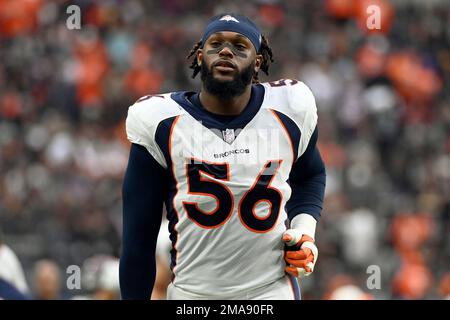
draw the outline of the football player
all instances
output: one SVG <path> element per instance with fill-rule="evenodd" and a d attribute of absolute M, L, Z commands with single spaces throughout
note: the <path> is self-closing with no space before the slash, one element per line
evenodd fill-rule
<path fill-rule="evenodd" d="M 9 246 L 2 242 L 2 235 L 0 229 L 0 300 L 27 300 L 31 299 L 28 286 L 26 282 L 25 275 L 21 264 L 16 254 Z"/>
<path fill-rule="evenodd" d="M 317 111 L 313 94 L 305 84 L 299 81 L 282 79 L 274 82 L 259 83 L 257 73 L 261 70 L 267 74 L 273 61 L 271 48 L 257 26 L 245 16 L 233 14 L 215 16 L 208 24 L 201 39 L 191 50 L 193 77 L 200 73 L 202 84 L 200 92 L 177 92 L 145 96 L 129 108 L 126 124 L 127 137 L 132 144 L 123 186 L 123 249 L 120 265 L 120 281 L 122 297 L 126 299 L 149 299 L 155 280 L 155 249 L 164 203 L 166 207 L 172 245 L 171 254 L 172 279 L 167 292 L 167 299 L 300 299 L 297 277 L 308 276 L 313 270 L 319 253 L 314 243 L 316 223 L 321 213 L 325 184 L 325 169 L 317 146 Z"/>

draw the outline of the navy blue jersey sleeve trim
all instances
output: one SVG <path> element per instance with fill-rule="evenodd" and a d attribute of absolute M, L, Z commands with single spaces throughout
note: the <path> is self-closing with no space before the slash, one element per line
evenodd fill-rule
<path fill-rule="evenodd" d="M 177 252 L 176 245 L 178 237 L 178 233 L 175 227 L 178 222 L 178 214 L 177 214 L 173 204 L 173 200 L 177 192 L 177 183 L 175 179 L 169 147 L 172 131 L 179 116 L 174 116 L 176 117 L 168 118 L 160 123 L 156 131 L 156 141 L 163 153 L 167 164 L 167 178 L 166 182 L 167 186 L 167 194 L 165 199 L 165 203 L 167 212 L 167 218 L 169 222 L 170 239 L 172 243 L 170 268 L 173 272 L 177 262 L 176 258 L 177 256 Z M 172 282 L 176 274 L 172 273 Z"/>
<path fill-rule="evenodd" d="M 318 131 L 316 127 L 313 133 L 307 148 L 304 153 L 294 164 L 290 173 L 289 182 L 292 189 L 292 196 L 286 204 L 286 208 L 290 221 L 298 214 L 305 213 L 312 215 L 318 221 L 320 217 L 323 203 L 326 181 L 326 173 L 324 164 L 316 144 L 318 136 Z"/>
<path fill-rule="evenodd" d="M 129 160 L 124 179 L 122 192 L 123 198 L 123 235 L 119 274 L 121 293 L 123 299 L 141 299 L 146 300 L 150 299 L 155 279 L 156 271 L 155 250 L 162 217 L 162 209 L 166 188 L 162 184 L 166 179 L 166 172 L 142 145 L 132 144 L 130 152 Z"/>
<path fill-rule="evenodd" d="M 289 281 L 291 282 L 292 287 L 294 296 L 294 300 L 301 300 L 301 290 L 299 285 L 298 282 L 297 278 L 290 274 L 288 274 Z"/>
<path fill-rule="evenodd" d="M 297 160 L 299 144 L 300 140 L 301 134 L 300 130 L 294 121 L 286 115 L 276 110 L 273 110 L 276 114 L 284 126 L 287 132 L 292 143 L 294 156 L 294 161 L 296 161 Z"/>
<path fill-rule="evenodd" d="M 160 122 L 157 128 L 155 135 L 155 140 L 162 152 L 165 158 L 167 165 L 168 168 L 170 168 L 172 164 L 171 163 L 171 158 L 169 152 L 169 139 L 172 127 L 174 122 L 177 117 L 178 116 L 173 116 L 175 117 L 168 118 Z"/>

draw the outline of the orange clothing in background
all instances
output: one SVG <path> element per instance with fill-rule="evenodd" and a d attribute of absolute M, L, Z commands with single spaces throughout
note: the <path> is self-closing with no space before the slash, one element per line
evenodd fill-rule
<path fill-rule="evenodd" d="M 0 37 L 13 37 L 22 35 L 37 29 L 38 25 L 38 14 L 43 4 L 43 0 L 0 0 Z"/>

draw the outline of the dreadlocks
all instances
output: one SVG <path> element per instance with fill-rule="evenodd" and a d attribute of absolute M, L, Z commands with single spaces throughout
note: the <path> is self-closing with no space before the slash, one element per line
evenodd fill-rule
<path fill-rule="evenodd" d="M 272 49 L 269 45 L 267 38 L 263 35 L 261 37 L 261 44 L 260 53 L 262 56 L 262 63 L 260 69 L 267 75 L 269 75 L 269 67 L 272 62 L 274 62 L 273 57 Z M 197 57 L 196 59 L 196 54 L 198 50 L 201 46 L 201 41 L 198 41 L 193 47 L 187 57 L 188 61 L 193 55 L 195 57 L 191 64 L 189 68 L 193 70 L 192 78 L 195 78 L 198 73 L 200 72 L 201 68 L 198 64 Z M 257 71 L 253 76 L 252 83 L 259 83 L 258 74 Z"/>

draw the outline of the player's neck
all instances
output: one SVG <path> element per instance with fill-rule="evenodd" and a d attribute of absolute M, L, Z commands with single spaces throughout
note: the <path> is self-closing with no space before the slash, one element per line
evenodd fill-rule
<path fill-rule="evenodd" d="M 202 89 L 199 96 L 200 101 L 203 106 L 207 111 L 220 115 L 238 115 L 244 110 L 248 103 L 250 99 L 251 95 L 251 84 L 246 89 L 242 95 L 228 99 L 223 99 L 211 94 L 203 88 Z"/>

